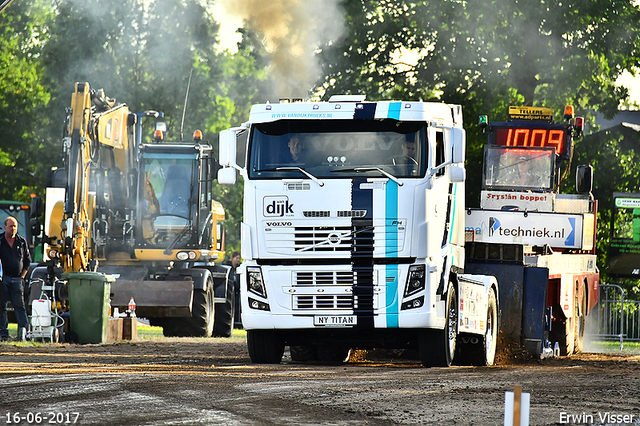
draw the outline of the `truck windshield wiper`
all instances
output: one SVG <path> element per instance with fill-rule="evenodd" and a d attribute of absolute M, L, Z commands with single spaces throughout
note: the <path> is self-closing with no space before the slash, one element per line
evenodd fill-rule
<path fill-rule="evenodd" d="M 317 186 L 324 186 L 324 182 L 323 182 L 319 179 L 304 169 L 300 167 L 276 167 L 275 169 L 271 169 L 257 170 L 260 172 L 279 172 L 285 170 L 296 170 L 298 171 L 313 181 L 319 185 Z"/>
<path fill-rule="evenodd" d="M 377 171 L 395 182 L 399 186 L 403 186 L 403 183 L 399 181 L 399 179 L 391 174 L 380 168 L 375 166 L 369 166 L 365 167 L 360 167 L 346 168 L 334 169 L 330 172 L 355 172 Z"/>

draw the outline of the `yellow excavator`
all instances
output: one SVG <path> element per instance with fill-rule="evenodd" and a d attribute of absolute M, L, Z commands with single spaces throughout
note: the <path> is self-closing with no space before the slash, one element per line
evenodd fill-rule
<path fill-rule="evenodd" d="M 166 123 L 157 112 L 132 113 L 126 105 L 106 96 L 103 90 L 92 90 L 88 83 L 76 83 L 63 136 L 63 166 L 52 171 L 47 190 L 45 227 L 48 243 L 45 250 L 50 264 L 34 269 L 32 276 L 51 281 L 62 273 L 100 272 L 116 277 L 111 286 L 111 306 L 125 312 L 132 297 L 136 301 L 136 315 L 149 319 L 152 325 L 162 326 L 165 336 L 230 336 L 233 328 L 234 282 L 229 279 L 229 267 L 220 264 L 224 256 L 224 210 L 221 204 L 213 199 L 212 191 L 218 166 L 210 144 L 202 140 L 202 132 L 196 131 L 192 142 L 165 142 Z M 141 120 L 148 116 L 156 117 L 156 129 L 152 143 L 141 143 Z"/>

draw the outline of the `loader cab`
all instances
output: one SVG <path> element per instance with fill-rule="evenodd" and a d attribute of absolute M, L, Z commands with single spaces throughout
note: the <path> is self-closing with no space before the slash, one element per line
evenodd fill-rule
<path fill-rule="evenodd" d="M 138 199 L 136 239 L 136 248 L 165 249 L 170 246 L 177 248 L 197 248 L 212 249 L 217 243 L 204 236 L 212 233 L 215 227 L 212 210 L 214 202 L 212 194 L 213 178 L 215 171 L 213 165 L 215 160 L 211 154 L 211 147 L 204 144 L 145 144 L 140 146 L 138 185 Z"/>

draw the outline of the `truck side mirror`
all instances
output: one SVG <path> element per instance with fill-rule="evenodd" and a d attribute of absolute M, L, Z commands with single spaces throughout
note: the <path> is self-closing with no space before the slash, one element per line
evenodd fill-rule
<path fill-rule="evenodd" d="M 236 129 L 232 128 L 221 131 L 219 137 L 219 162 L 221 166 L 225 167 L 230 166 L 232 167 L 236 165 Z"/>
<path fill-rule="evenodd" d="M 579 165 L 576 169 L 576 191 L 579 193 L 590 193 L 593 188 L 593 167 L 590 165 Z"/>
<path fill-rule="evenodd" d="M 452 130 L 452 163 L 463 163 L 465 160 L 465 152 L 466 148 L 465 131 L 462 129 L 453 127 Z"/>
<path fill-rule="evenodd" d="M 466 177 L 466 172 L 464 167 L 459 166 L 455 165 L 451 165 L 448 169 L 448 179 L 452 182 L 464 182 Z"/>
<path fill-rule="evenodd" d="M 236 183 L 236 170 L 232 167 L 226 167 L 219 169 L 217 175 L 217 179 L 219 184 L 225 184 L 232 185 Z"/>

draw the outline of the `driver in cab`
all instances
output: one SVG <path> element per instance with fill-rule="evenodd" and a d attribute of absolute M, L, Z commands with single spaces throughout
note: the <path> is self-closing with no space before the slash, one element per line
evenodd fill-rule
<path fill-rule="evenodd" d="M 295 135 L 291 137 L 288 143 L 288 146 L 291 157 L 292 163 L 304 163 L 306 155 L 306 151 L 305 146 L 299 135 Z"/>

